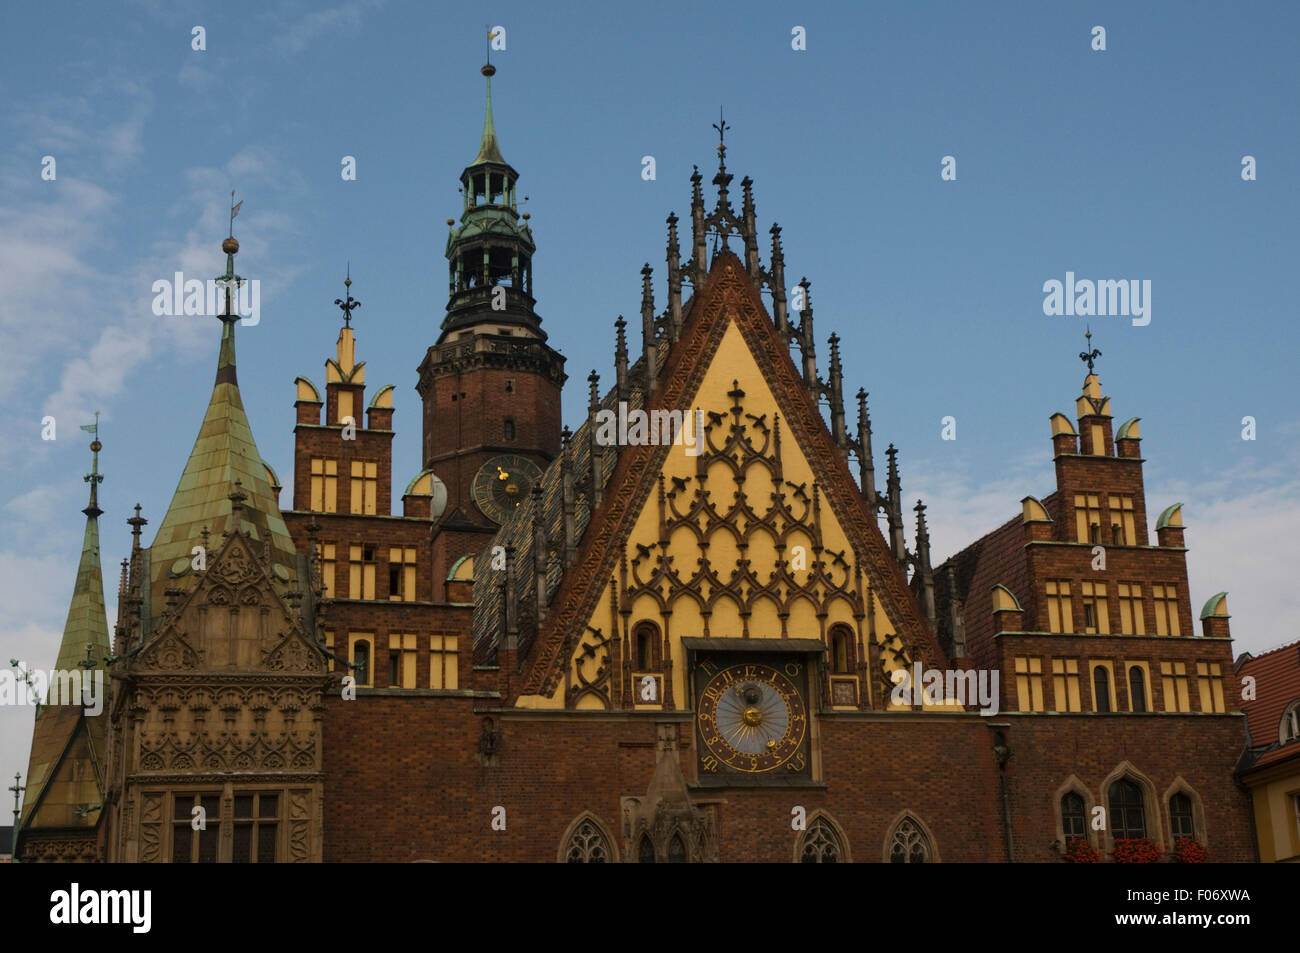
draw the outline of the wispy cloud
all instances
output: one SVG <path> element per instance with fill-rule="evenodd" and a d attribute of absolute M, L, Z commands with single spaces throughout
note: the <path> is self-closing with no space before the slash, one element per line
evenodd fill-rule
<path fill-rule="evenodd" d="M 384 0 L 352 0 L 335 7 L 311 12 L 284 29 L 275 40 L 275 46 L 285 53 L 294 54 L 302 52 L 318 37 L 332 30 L 343 28 L 358 28 L 362 23 L 365 15 L 382 7 Z"/>

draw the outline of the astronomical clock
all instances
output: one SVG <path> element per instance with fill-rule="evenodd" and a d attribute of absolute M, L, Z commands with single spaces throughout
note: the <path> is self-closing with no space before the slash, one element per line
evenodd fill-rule
<path fill-rule="evenodd" d="M 811 779 L 808 692 L 808 655 L 745 656 L 739 660 L 729 652 L 697 658 L 693 670 L 700 783 L 733 786 L 779 785 Z"/>
<path fill-rule="evenodd" d="M 472 498 L 481 512 L 495 523 L 502 524 L 507 520 L 517 505 L 526 498 L 541 476 L 541 471 L 537 465 L 527 458 L 510 453 L 491 458 L 477 471 L 472 484 Z"/>

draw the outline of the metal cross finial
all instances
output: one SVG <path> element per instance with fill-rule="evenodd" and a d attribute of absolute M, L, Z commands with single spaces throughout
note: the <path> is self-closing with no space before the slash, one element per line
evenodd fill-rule
<path fill-rule="evenodd" d="M 345 318 L 345 327 L 350 327 L 350 320 L 352 311 L 360 307 L 361 302 L 353 298 L 350 293 L 350 259 L 347 266 L 347 276 L 345 280 L 346 300 L 342 298 L 335 299 L 334 303 L 344 312 Z"/>
<path fill-rule="evenodd" d="M 490 24 L 485 24 L 486 34 L 485 44 L 486 50 L 486 61 L 490 66 L 491 40 L 495 34 L 495 33 Z"/>
<path fill-rule="evenodd" d="M 1087 350 L 1079 354 L 1080 359 L 1086 363 L 1090 374 L 1094 373 L 1094 362 L 1096 358 L 1101 356 L 1102 352 L 1094 348 L 1089 351 Z M 1086 336 L 1086 348 L 1091 346 L 1091 337 L 1090 326 L 1088 326 Z"/>
<path fill-rule="evenodd" d="M 725 121 L 723 117 L 723 109 L 720 105 L 720 116 L 719 123 L 711 125 L 713 128 L 718 131 L 720 139 L 718 150 L 721 154 L 725 153 L 726 148 L 725 143 L 725 132 L 731 128 Z"/>
<path fill-rule="evenodd" d="M 94 644 L 89 641 L 86 645 L 87 651 L 86 658 L 78 662 L 77 665 L 87 671 L 94 669 L 96 664 L 94 660 Z"/>
<path fill-rule="evenodd" d="M 15 784 L 7 789 L 14 793 L 14 808 L 13 812 L 14 818 L 14 823 L 13 827 L 16 835 L 18 828 L 18 821 L 20 812 L 19 801 L 19 796 L 26 788 L 20 784 L 20 773 L 16 772 L 14 778 Z"/>

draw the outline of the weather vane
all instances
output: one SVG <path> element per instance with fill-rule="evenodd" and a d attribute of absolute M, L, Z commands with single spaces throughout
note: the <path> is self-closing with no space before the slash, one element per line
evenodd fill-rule
<path fill-rule="evenodd" d="M 1093 348 L 1090 351 L 1086 350 L 1079 354 L 1080 359 L 1086 363 L 1090 374 L 1094 374 L 1094 363 L 1095 359 L 1101 356 L 1102 352 L 1099 349 Z M 1091 347 L 1091 337 L 1090 326 L 1088 326 L 1086 336 L 1086 343 L 1085 347 Z"/>
<path fill-rule="evenodd" d="M 232 189 L 231 198 L 232 205 L 230 211 L 230 237 L 233 237 L 233 220 L 239 212 L 242 206 L 242 199 L 236 204 L 234 201 L 235 195 L 235 191 Z"/>
<path fill-rule="evenodd" d="M 350 277 L 350 259 L 347 266 L 347 276 L 345 280 L 346 300 L 342 298 L 335 299 L 334 303 L 344 312 L 345 320 L 345 327 L 350 328 L 350 320 L 352 312 L 361 306 L 361 302 L 355 299 L 351 296 L 350 289 L 351 282 Z"/>

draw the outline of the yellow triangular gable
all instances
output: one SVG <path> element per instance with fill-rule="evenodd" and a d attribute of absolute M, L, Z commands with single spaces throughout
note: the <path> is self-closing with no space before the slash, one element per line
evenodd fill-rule
<path fill-rule="evenodd" d="M 683 390 L 676 406 L 684 412 L 676 444 L 649 455 L 673 430 L 651 415 L 642 430 L 632 414 L 605 432 L 640 451 L 629 449 L 611 481 L 636 479 L 643 490 L 622 512 L 597 514 L 630 528 L 609 574 L 591 583 L 603 589 L 590 610 L 578 616 L 562 658 L 563 676 L 516 701 L 522 707 L 658 707 L 668 700 L 677 708 L 687 706 L 684 638 L 739 639 L 784 639 L 818 640 L 827 646 L 827 668 L 855 682 L 857 696 L 876 708 L 883 693 L 882 670 L 911 664 L 919 619 L 897 611 L 901 596 L 911 599 L 878 531 L 865 529 L 865 509 L 845 470 L 833 493 L 827 494 L 825 470 L 846 465 L 838 456 L 827 465 L 829 436 L 804 392 L 788 393 L 797 380 L 787 354 L 768 355 L 765 369 L 754 349 L 778 337 L 755 331 L 766 314 L 746 314 L 750 301 L 732 292 L 715 318 L 711 343 L 700 348 L 704 369 L 692 394 Z M 804 401 L 808 412 L 794 423 L 786 418 L 793 401 Z M 644 693 L 642 670 L 664 676 L 656 688 Z M 882 600 L 879 582 L 889 571 L 896 575 Z M 638 472 L 652 460 L 658 472 L 648 480 Z M 837 659 L 834 643 L 839 634 L 848 640 Z M 811 454 L 822 452 L 820 482 Z M 686 334 L 706 335 L 705 327 L 687 325 Z M 653 635 L 649 647 L 637 646 L 644 632 Z M 790 365 L 774 375 L 773 361 Z M 779 386 L 788 388 L 785 401 L 777 399 Z M 559 599 L 574 595 L 562 586 Z M 704 438 L 695 429 L 702 418 Z"/>

